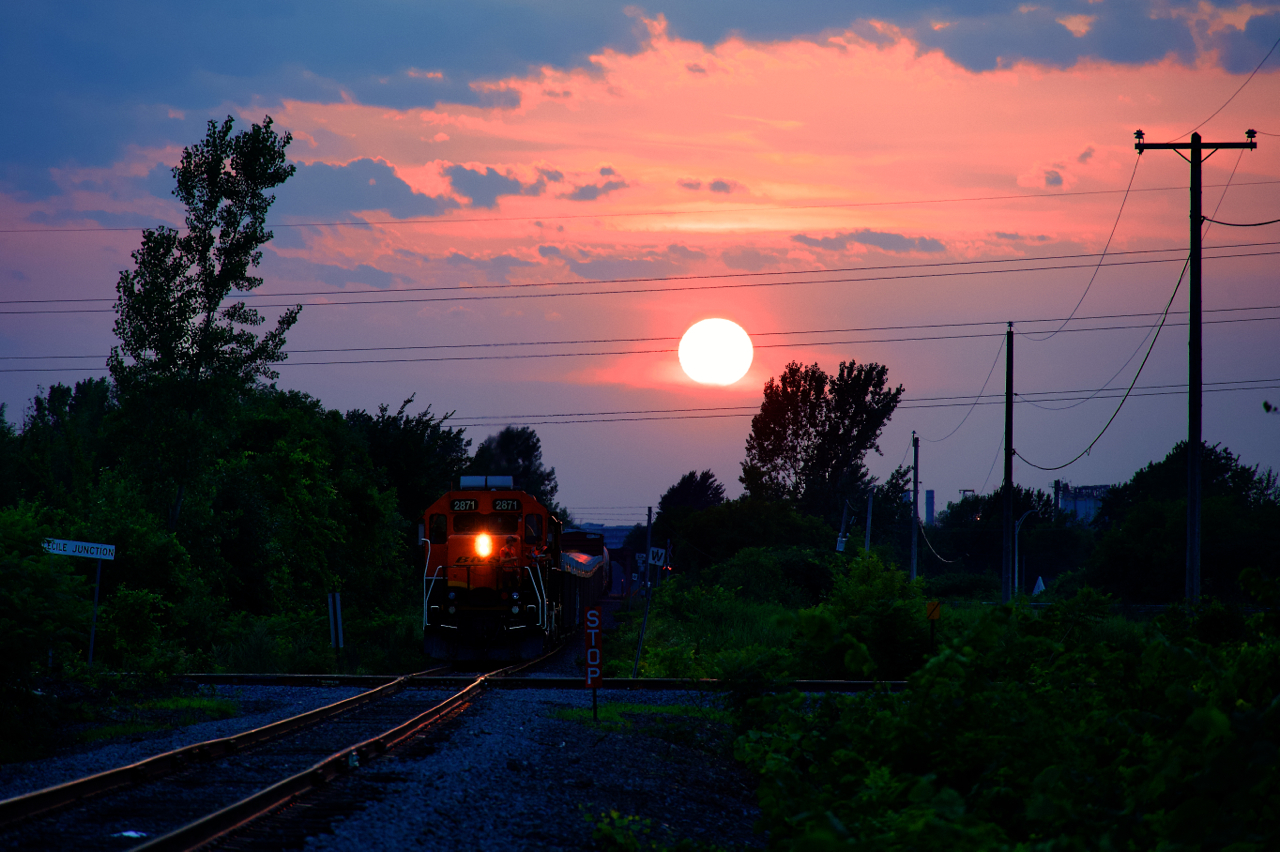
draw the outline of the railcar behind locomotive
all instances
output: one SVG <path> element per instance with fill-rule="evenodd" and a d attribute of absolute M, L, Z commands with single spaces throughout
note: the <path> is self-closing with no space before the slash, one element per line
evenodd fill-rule
<path fill-rule="evenodd" d="M 541 653 L 549 641 L 581 623 L 583 611 L 595 603 L 603 592 L 608 556 L 567 551 L 562 545 L 563 523 L 533 496 L 515 488 L 510 476 L 462 477 L 458 489 L 445 494 L 424 512 L 424 538 L 423 621 L 424 649 L 429 656 L 454 660 L 481 659 L 530 659 Z"/>

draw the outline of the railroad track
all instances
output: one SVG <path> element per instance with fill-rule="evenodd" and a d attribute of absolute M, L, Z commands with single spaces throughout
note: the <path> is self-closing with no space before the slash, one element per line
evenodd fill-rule
<path fill-rule="evenodd" d="M 458 690 L 455 678 L 442 678 L 450 683 L 430 683 L 434 669 L 384 682 L 356 696 L 260 728 L 174 750 L 128 765 L 0 802 L 0 849 L 148 850 L 192 850 L 201 848 L 303 797 L 462 712 L 487 685 L 543 662 L 557 652 L 558 648 L 536 659 L 472 677 Z M 357 685 L 324 682 L 320 677 L 315 685 Z"/>

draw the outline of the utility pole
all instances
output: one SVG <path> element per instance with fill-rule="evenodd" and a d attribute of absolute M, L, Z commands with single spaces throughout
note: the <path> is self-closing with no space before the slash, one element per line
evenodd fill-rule
<path fill-rule="evenodd" d="M 915 581 L 917 574 L 918 544 L 919 512 L 919 439 L 914 429 L 912 435 L 913 457 L 913 501 L 910 550 L 910 580 Z"/>
<path fill-rule="evenodd" d="M 1202 168 L 1204 151 L 1215 152 L 1220 149 L 1256 149 L 1256 130 L 1246 130 L 1246 142 L 1205 143 L 1199 133 L 1192 133 L 1188 143 L 1145 143 L 1143 130 L 1135 131 L 1136 149 L 1141 155 L 1146 149 L 1187 150 L 1191 156 L 1183 156 L 1190 164 L 1189 344 L 1188 355 L 1187 530 L 1185 597 L 1194 602 L 1200 595 L 1202 415 L 1202 248 Z"/>
<path fill-rule="evenodd" d="M 1003 527 L 1003 551 L 1001 585 L 1003 602 L 1008 603 L 1012 598 L 1014 521 L 1013 516 L 1013 490 L 1012 471 L 1014 450 L 1013 443 L 1013 413 L 1014 339 L 1013 324 L 1009 321 L 1006 336 L 1005 430 L 1004 443 Z"/>

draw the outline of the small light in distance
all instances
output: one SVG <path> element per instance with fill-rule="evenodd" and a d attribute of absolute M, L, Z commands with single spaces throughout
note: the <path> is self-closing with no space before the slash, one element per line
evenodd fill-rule
<path fill-rule="evenodd" d="M 713 318 L 697 322 L 687 330 L 681 340 L 678 350 L 679 361 L 686 374 L 697 383 L 725 386 L 735 383 L 747 373 L 753 361 L 753 348 L 750 337 L 740 325 L 725 319 Z"/>
<path fill-rule="evenodd" d="M 493 542 L 491 537 L 487 534 L 482 533 L 475 538 L 475 546 L 476 554 L 481 557 L 487 557 L 493 552 Z"/>

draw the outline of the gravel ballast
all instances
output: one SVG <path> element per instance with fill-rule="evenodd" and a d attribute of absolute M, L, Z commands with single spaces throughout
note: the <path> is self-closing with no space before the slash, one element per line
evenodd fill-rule
<path fill-rule="evenodd" d="M 493 690 L 489 690 L 445 729 L 367 766 L 379 779 L 378 796 L 305 843 L 308 850 L 542 850 L 594 848 L 591 822 L 610 811 L 653 821 L 651 838 L 671 842 L 685 837 L 733 848 L 765 845 L 751 829 L 758 816 L 752 779 L 728 754 L 729 733 L 725 724 L 687 716 L 645 713 L 623 714 L 628 723 L 621 727 L 597 727 L 584 720 L 558 718 L 555 711 L 590 708 L 590 694 L 584 690 Z M 600 702 L 639 705 L 684 705 L 696 708 L 716 707 L 719 697 L 705 693 L 600 690 Z M 355 775 L 334 786 L 356 782 Z"/>
<path fill-rule="evenodd" d="M 204 694 L 237 702 L 242 714 L 226 719 L 199 723 L 171 730 L 139 734 L 98 744 L 69 747 L 69 753 L 40 760 L 0 766 L 0 800 L 6 799 L 142 760 L 158 754 L 203 741 L 233 735 L 330 704 L 365 691 L 354 687 L 237 686 L 208 687 Z"/>

